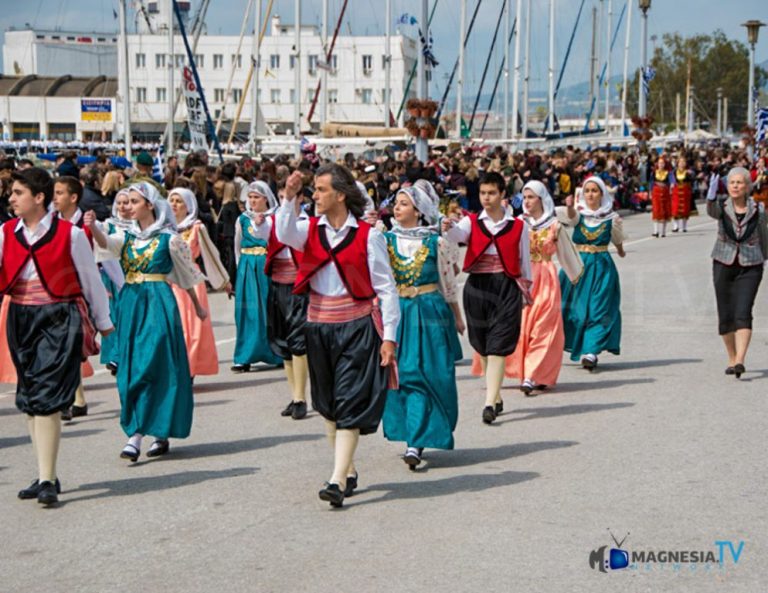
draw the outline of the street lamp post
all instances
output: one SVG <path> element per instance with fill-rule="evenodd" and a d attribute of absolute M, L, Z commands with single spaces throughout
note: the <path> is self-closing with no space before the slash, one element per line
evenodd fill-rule
<path fill-rule="evenodd" d="M 755 46 L 758 39 L 759 29 L 766 24 L 754 19 L 741 24 L 747 28 L 748 41 L 750 46 L 749 67 L 748 105 L 747 124 L 749 128 L 754 128 L 754 89 L 755 83 L 754 79 L 755 59 Z M 752 157 L 752 149 L 750 145 L 748 150 L 750 158 Z"/>
<path fill-rule="evenodd" d="M 639 98 L 638 114 L 641 119 L 646 116 L 646 98 L 644 90 L 644 79 L 647 66 L 647 13 L 651 5 L 651 0 L 639 0 L 639 7 L 642 12 L 641 45 L 641 71 L 639 79 Z"/>

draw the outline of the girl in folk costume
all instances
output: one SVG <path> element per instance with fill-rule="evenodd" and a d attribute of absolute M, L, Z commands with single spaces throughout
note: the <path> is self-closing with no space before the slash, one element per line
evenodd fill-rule
<path fill-rule="evenodd" d="M 693 172 L 687 167 L 687 161 L 684 156 L 680 156 L 677 161 L 677 167 L 673 174 L 670 175 L 672 185 L 671 194 L 671 213 L 674 218 L 672 232 L 677 232 L 680 230 L 686 234 L 688 221 L 691 214 L 692 192 L 694 177 Z"/>
<path fill-rule="evenodd" d="M 520 336 L 517 347 L 512 355 L 507 357 L 505 376 L 522 380 L 520 388 L 527 396 L 535 395 L 536 391 L 555 385 L 562 365 L 562 356 L 565 340 L 561 307 L 561 293 L 557 270 L 552 259 L 555 254 L 563 270 L 571 283 L 576 283 L 581 276 L 583 265 L 567 231 L 557 220 L 554 203 L 544 184 L 538 181 L 530 181 L 523 187 L 523 217 L 529 226 L 530 252 L 533 281 L 532 304 L 523 310 Z M 479 357 L 474 357 L 472 371 L 477 376 L 482 373 Z"/>
<path fill-rule="evenodd" d="M 274 213 L 277 200 L 268 184 L 260 180 L 251 183 L 247 188 L 248 200 L 252 202 L 252 208 L 256 213 L 250 221 L 253 237 L 267 243 L 264 272 L 269 278 L 266 312 L 267 336 L 272 352 L 283 360 L 286 377 L 292 393 L 292 400 L 280 414 L 285 417 L 289 416 L 296 420 L 304 418 L 307 412 L 306 397 L 306 387 L 308 372 L 304 331 L 308 301 L 308 294 L 292 294 L 302 252 L 286 246 L 277 240 Z M 302 211 L 299 216 L 300 221 L 308 217 Z M 262 213 L 266 205 L 270 214 Z"/>
<path fill-rule="evenodd" d="M 117 384 L 121 402 L 121 425 L 129 440 L 121 452 L 121 457 L 135 462 L 139 456 L 143 436 L 149 434 L 156 438 L 146 454 L 149 458 L 169 452 L 169 438 L 186 438 L 190 433 L 193 409 L 192 383 L 182 325 L 176 301 L 168 280 L 186 288 L 200 319 L 206 318 L 208 314 L 198 301 L 194 286 L 205 280 L 194 265 L 188 245 L 175 231 L 174 215 L 167 201 L 161 198 L 156 188 L 148 182 L 140 182 L 129 187 L 129 194 L 134 227 L 122 233 L 107 236 L 98 227 L 90 213 L 87 222 L 98 244 L 119 256 L 126 282 L 120 293 L 118 332 L 120 355 L 118 363 Z"/>
<path fill-rule="evenodd" d="M 198 220 L 197 198 L 193 192 L 184 188 L 174 188 L 168 194 L 168 202 L 173 211 L 179 236 L 188 244 L 193 261 L 202 257 L 207 279 L 215 290 L 224 289 L 231 294 L 231 285 L 225 268 L 204 224 Z M 177 302 L 183 326 L 191 376 L 218 374 L 219 365 L 216 345 L 210 316 L 200 319 L 197 315 L 197 307 L 190 298 L 187 291 L 177 285 L 171 285 Z M 201 282 L 193 288 L 198 302 L 204 309 L 208 309 L 208 300 L 205 282 Z"/>
<path fill-rule="evenodd" d="M 344 498 L 352 494 L 359 480 L 353 461 L 359 436 L 376 432 L 385 406 L 388 386 L 394 387 L 396 375 L 395 343 L 400 315 L 397 290 L 390 266 L 386 241 L 380 232 L 362 220 L 364 204 L 351 173 L 339 164 L 326 164 L 317 169 L 313 199 L 319 216 L 303 220 L 297 219 L 299 204 L 296 197 L 302 186 L 301 173 L 294 172 L 286 182 L 284 203 L 275 216 L 277 240 L 303 252 L 294 290 L 295 294 L 310 291 L 305 331 L 313 408 L 325 419 L 329 438 L 334 450 L 334 469 L 331 477 L 318 496 L 335 507 L 342 506 Z"/>
<path fill-rule="evenodd" d="M 454 271 L 443 255 L 443 246 L 448 243 L 439 236 L 437 203 L 417 185 L 399 191 L 395 197 L 393 228 L 385 233 L 390 260 L 400 298 L 401 318 L 397 333 L 399 390 L 389 390 L 383 418 L 384 436 L 391 441 L 405 441 L 407 446 L 403 461 L 413 470 L 421 463 L 423 448 L 454 449 L 453 433 L 458 417 L 458 397 L 455 376 L 455 351 L 453 343 L 457 335 L 456 325 L 463 325 L 460 313 L 457 320 L 446 301 L 457 302 L 458 290 Z"/>
<path fill-rule="evenodd" d="M 56 504 L 61 489 L 56 470 L 61 430 L 61 413 L 73 405 L 77 388 L 80 383 L 80 361 L 91 351 L 95 332 L 91 318 L 103 336 L 114 330 L 110 321 L 106 291 L 101 283 L 90 245 L 83 231 L 48 210 L 53 196 L 53 181 L 45 170 L 37 167 L 14 173 L 10 203 L 18 219 L 7 221 L 0 231 L 0 296 L 10 295 L 11 301 L 8 309 L 7 336 L 11 357 L 17 374 L 16 407 L 25 414 L 38 465 L 38 479 L 17 494 L 22 499 L 36 499 L 44 505 Z"/>
<path fill-rule="evenodd" d="M 237 270 L 235 290 L 235 307 L 236 341 L 232 371 L 237 372 L 249 372 L 252 363 L 261 362 L 272 365 L 280 364 L 281 360 L 272 350 L 267 335 L 267 303 L 269 291 L 269 279 L 265 271 L 267 255 L 268 235 L 258 229 L 257 221 L 264 222 L 262 217 L 277 206 L 277 202 L 272 192 L 265 196 L 266 190 L 260 185 L 250 184 L 240 197 L 245 199 L 246 210 L 239 217 L 236 223 L 234 245 Z"/>
<path fill-rule="evenodd" d="M 117 328 L 119 293 L 125 281 L 124 275 L 118 259 L 107 250 L 94 245 L 96 260 L 100 268 L 101 277 L 109 296 L 110 318 L 114 326 Z M 99 224 L 103 232 L 109 235 L 123 232 L 132 226 L 130 218 L 130 202 L 128 188 L 122 188 L 116 193 L 112 208 L 112 217 Z M 119 352 L 117 332 L 102 340 L 100 362 L 108 368 L 113 376 L 116 375 Z"/>
<path fill-rule="evenodd" d="M 469 274 L 463 293 L 464 307 L 470 343 L 480 356 L 486 377 L 486 400 L 482 415 L 483 422 L 490 425 L 503 409 L 500 393 L 504 375 L 505 357 L 514 352 L 519 338 L 523 303 L 529 301 L 531 280 L 528 228 L 522 220 L 514 218 L 511 211 L 503 206 L 505 180 L 499 173 L 489 173 L 480 181 L 480 201 L 484 209 L 479 215 L 473 214 L 463 219 L 458 223 L 444 218 L 442 225 L 446 238 L 455 243 L 468 244 L 463 270 Z"/>
<path fill-rule="evenodd" d="M 609 243 L 615 244 L 619 257 L 625 257 L 622 219 L 613 210 L 613 201 L 601 179 L 595 176 L 585 179 L 582 188 L 577 189 L 575 209 L 571 196 L 566 201 L 565 222 L 574 228 L 572 240 L 583 261 L 583 273 L 575 285 L 563 269 L 560 273 L 560 280 L 565 338 L 565 350 L 571 353 L 570 359 L 577 362 L 580 358 L 583 367 L 591 371 L 597 367 L 599 354 L 605 350 L 616 355 L 620 354 L 621 329 L 620 288 L 618 272 L 608 251 Z"/>
<path fill-rule="evenodd" d="M 672 182 L 672 176 L 667 168 L 666 160 L 662 155 L 658 160 L 650 182 L 651 189 L 652 211 L 653 231 L 652 236 L 657 238 L 666 236 L 666 232 L 667 224 L 671 217 L 671 203 L 670 186 Z"/>

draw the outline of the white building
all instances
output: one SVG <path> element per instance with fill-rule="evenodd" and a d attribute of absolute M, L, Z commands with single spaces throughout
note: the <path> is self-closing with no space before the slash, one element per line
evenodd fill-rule
<path fill-rule="evenodd" d="M 109 137 L 122 138 L 122 93 L 114 86 L 122 57 L 117 34 L 27 30 L 6 32 L 3 54 L 6 73 L 0 80 L 0 119 L 5 137 L 48 137 L 75 134 L 78 140 L 92 133 L 105 134 L 106 119 L 94 130 L 94 121 L 81 118 L 95 116 L 83 111 L 82 99 L 94 98 L 93 89 L 79 97 L 71 94 L 78 88 L 86 89 L 90 80 L 107 77 L 109 92 L 98 97 L 111 100 Z M 132 132 L 135 139 L 155 139 L 164 132 L 168 119 L 168 69 L 173 61 L 175 87 L 178 91 L 187 57 L 181 35 L 174 35 L 173 60 L 168 48 L 168 0 L 147 3 L 147 11 L 136 16 L 139 34 L 128 34 L 128 61 Z M 323 45 L 317 26 L 302 26 L 299 62 L 301 84 L 295 89 L 294 76 L 295 54 L 293 25 L 286 25 L 275 15 L 262 42 L 259 75 L 259 106 L 269 128 L 279 134 L 293 132 L 294 102 L 298 96 L 304 128 L 318 82 L 322 77 Z M 338 36 L 328 75 L 328 121 L 380 125 L 385 119 L 385 37 Z M 222 137 L 227 137 L 243 92 L 251 61 L 252 35 L 244 35 L 238 52 L 239 36 L 200 35 L 195 60 L 214 124 L 223 111 Z M 418 41 L 399 33 L 391 37 L 391 113 L 396 116 L 418 56 Z M 237 133 L 247 134 L 251 117 L 251 92 L 246 93 Z M 181 134 L 187 119 L 184 104 L 180 102 L 175 114 L 175 133 Z M 54 81 L 66 76 L 82 80 L 65 88 L 66 96 L 56 92 L 63 83 Z M 316 130 L 320 124 L 319 101 L 311 123 Z M 179 3 L 187 27 L 189 2 Z M 409 96 L 415 96 L 416 84 L 414 79 Z M 51 122 L 67 126 L 51 128 Z"/>

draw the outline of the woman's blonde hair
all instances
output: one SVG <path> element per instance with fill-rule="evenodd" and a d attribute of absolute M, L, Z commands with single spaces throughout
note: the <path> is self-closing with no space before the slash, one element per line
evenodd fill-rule
<path fill-rule="evenodd" d="M 116 192 L 120 188 L 121 184 L 120 176 L 120 172 L 112 170 L 114 171 L 108 171 L 105 175 L 101 185 L 101 194 L 105 196 Z"/>

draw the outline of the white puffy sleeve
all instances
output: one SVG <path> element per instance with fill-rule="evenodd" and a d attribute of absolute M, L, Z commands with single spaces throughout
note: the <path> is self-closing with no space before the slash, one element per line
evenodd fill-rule
<path fill-rule="evenodd" d="M 458 303 L 458 283 L 455 271 L 455 264 L 458 260 L 458 256 L 454 254 L 454 250 L 458 254 L 458 247 L 453 243 L 440 237 L 438 240 L 438 252 L 437 257 L 439 277 L 438 282 L 441 292 L 447 303 Z"/>
<path fill-rule="evenodd" d="M 619 245 L 625 242 L 627 238 L 623 228 L 623 221 L 620 216 L 616 216 L 612 221 L 611 238 L 611 242 L 615 245 Z"/>
<path fill-rule="evenodd" d="M 173 235 L 170 240 L 169 244 L 170 254 L 173 264 L 173 269 L 166 279 L 186 290 L 192 288 L 205 280 L 205 278 L 194 263 L 192 259 L 191 251 L 187 243 L 178 235 Z"/>
<path fill-rule="evenodd" d="M 229 281 L 229 275 L 220 258 L 219 252 L 212 241 L 205 226 L 201 223 L 197 226 L 198 230 L 198 238 L 201 254 L 205 268 L 207 278 L 213 288 L 220 291 Z"/>

